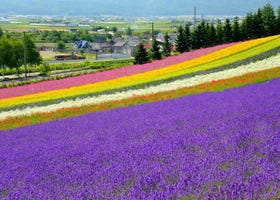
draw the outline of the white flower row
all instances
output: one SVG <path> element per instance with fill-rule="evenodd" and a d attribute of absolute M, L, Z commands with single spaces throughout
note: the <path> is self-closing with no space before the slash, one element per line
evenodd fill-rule
<path fill-rule="evenodd" d="M 24 115 L 30 115 L 34 113 L 49 112 L 64 108 L 77 107 L 85 105 L 96 104 L 103 102 L 115 100 L 119 100 L 129 98 L 135 95 L 144 95 L 167 91 L 174 90 L 181 88 L 193 86 L 213 81 L 215 80 L 226 79 L 246 74 L 252 72 L 256 72 L 262 70 L 276 67 L 280 66 L 280 54 L 276 55 L 267 59 L 246 65 L 235 68 L 203 75 L 198 75 L 190 78 L 186 78 L 181 80 L 177 80 L 169 83 L 165 83 L 141 89 L 133 89 L 121 92 L 110 94 L 106 94 L 98 96 L 92 97 L 82 98 L 78 98 L 74 100 L 67 100 L 56 104 L 46 105 L 48 106 L 28 107 L 23 109 L 19 109 L 1 112 L 0 115 L 0 121 L 8 117 Z"/>

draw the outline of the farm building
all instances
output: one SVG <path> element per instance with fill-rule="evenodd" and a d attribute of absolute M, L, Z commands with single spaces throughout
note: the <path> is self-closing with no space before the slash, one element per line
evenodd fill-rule
<path fill-rule="evenodd" d="M 79 50 L 90 51 L 92 50 L 92 47 L 88 41 L 84 40 L 79 40 L 81 41 L 76 41 L 74 46 L 74 50 L 77 51 Z"/>

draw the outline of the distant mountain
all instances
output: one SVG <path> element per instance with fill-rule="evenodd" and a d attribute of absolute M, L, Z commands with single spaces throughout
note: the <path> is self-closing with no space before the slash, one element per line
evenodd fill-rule
<path fill-rule="evenodd" d="M 0 14 L 18 14 L 61 15 L 75 16 L 79 15 L 84 16 L 109 15 L 130 16 L 160 16 L 189 15 L 193 14 L 193 9 L 196 4 L 198 14 L 211 15 L 243 15 L 248 12 L 255 11 L 269 1 L 276 9 L 280 4 L 279 0 L 246 0 L 248 1 L 240 0 L 162 0 L 0 0 Z"/>

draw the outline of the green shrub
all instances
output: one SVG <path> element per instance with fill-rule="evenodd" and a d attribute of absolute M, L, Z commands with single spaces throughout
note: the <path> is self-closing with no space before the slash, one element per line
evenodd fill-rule
<path fill-rule="evenodd" d="M 43 62 L 42 66 L 41 64 L 39 71 L 40 69 L 39 73 L 40 71 L 40 75 L 48 75 L 51 70 L 49 63 Z"/>

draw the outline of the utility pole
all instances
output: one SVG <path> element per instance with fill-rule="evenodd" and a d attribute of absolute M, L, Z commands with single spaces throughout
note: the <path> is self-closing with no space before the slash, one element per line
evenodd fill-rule
<path fill-rule="evenodd" d="M 27 78 L 27 68 L 26 63 L 27 57 L 26 52 L 27 54 L 26 49 L 26 34 L 24 31 L 24 64 L 25 74 L 25 78 Z"/>
<path fill-rule="evenodd" d="M 194 28 L 196 28 L 196 5 L 194 8 Z"/>

